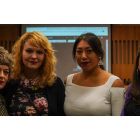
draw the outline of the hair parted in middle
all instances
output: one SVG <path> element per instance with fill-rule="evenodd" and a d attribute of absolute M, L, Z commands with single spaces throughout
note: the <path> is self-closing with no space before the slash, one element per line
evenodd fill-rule
<path fill-rule="evenodd" d="M 48 40 L 46 36 L 45 37 L 42 33 L 35 31 L 33 32 L 27 32 L 20 37 L 19 40 L 17 40 L 13 47 L 12 52 L 14 59 L 14 69 L 12 71 L 11 76 L 13 81 L 19 80 L 23 72 L 24 65 L 23 62 L 22 57 L 22 53 L 25 42 L 29 41 L 29 43 L 33 46 L 44 49 L 45 55 L 43 62 L 40 68 L 39 69 L 39 73 L 38 78 L 36 83 L 37 85 L 37 87 L 43 88 L 47 85 L 52 86 L 55 81 L 56 74 L 55 73 L 55 68 L 57 60 L 55 56 L 54 51 L 51 44 Z"/>

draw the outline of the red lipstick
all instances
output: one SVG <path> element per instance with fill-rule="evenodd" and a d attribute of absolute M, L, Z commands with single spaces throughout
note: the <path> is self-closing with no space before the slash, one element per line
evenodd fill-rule
<path fill-rule="evenodd" d="M 37 62 L 31 61 L 29 62 L 32 64 L 37 64 Z"/>
<path fill-rule="evenodd" d="M 1 81 L 0 80 L 0 84 L 3 84 L 5 82 Z"/>
<path fill-rule="evenodd" d="M 82 62 L 82 65 L 86 65 L 85 66 L 90 62 Z"/>

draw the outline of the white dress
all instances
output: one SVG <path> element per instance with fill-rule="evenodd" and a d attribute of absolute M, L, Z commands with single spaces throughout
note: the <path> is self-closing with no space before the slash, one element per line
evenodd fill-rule
<path fill-rule="evenodd" d="M 80 86 L 73 83 L 72 82 L 72 81 L 74 74 L 70 74 L 72 75 L 68 75 L 66 84 L 65 89 L 66 90 L 65 93 L 66 95 L 64 105 L 64 110 L 66 115 L 69 116 L 120 116 L 122 109 L 124 105 L 125 98 L 124 97 L 125 88 L 117 87 L 111 87 L 116 79 L 120 79 L 119 77 L 115 76 L 110 76 L 107 82 L 103 85 L 95 87 L 90 87 Z"/>

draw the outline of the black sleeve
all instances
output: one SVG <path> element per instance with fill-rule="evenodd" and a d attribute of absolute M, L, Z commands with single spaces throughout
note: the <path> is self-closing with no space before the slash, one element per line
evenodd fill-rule
<path fill-rule="evenodd" d="M 65 116 L 64 109 L 65 94 L 65 89 L 64 85 L 62 81 L 58 76 L 57 78 L 57 87 L 58 91 L 57 98 L 57 107 L 58 113 L 57 111 L 58 115 L 59 116 Z"/>
<path fill-rule="evenodd" d="M 10 85 L 9 83 L 10 82 L 6 83 L 5 87 L 1 90 L 1 93 L 4 98 L 6 98 L 6 96 L 7 96 Z"/>
<path fill-rule="evenodd" d="M 15 89 L 16 89 L 18 84 L 17 85 L 17 81 L 16 83 L 8 82 L 5 87 L 3 96 L 5 97 L 6 101 L 7 108 L 10 104 L 12 99 L 13 93 L 14 95 Z"/>

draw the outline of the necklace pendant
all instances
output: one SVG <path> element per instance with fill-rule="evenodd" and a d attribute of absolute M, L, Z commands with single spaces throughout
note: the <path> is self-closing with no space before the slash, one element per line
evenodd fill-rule
<path fill-rule="evenodd" d="M 35 84 L 35 80 L 39 73 L 38 72 L 36 76 L 35 74 L 35 77 L 31 79 L 28 79 L 26 75 L 24 74 L 26 73 L 23 73 L 26 78 L 29 82 L 28 87 Z"/>
<path fill-rule="evenodd" d="M 31 81 L 29 79 L 29 86 L 31 86 Z"/>

